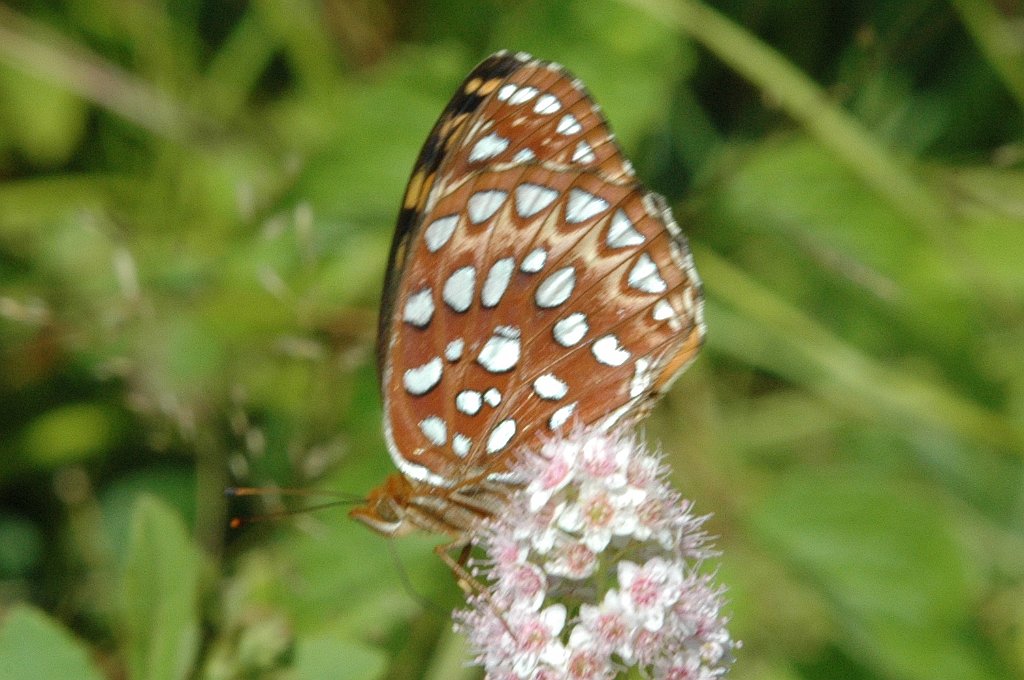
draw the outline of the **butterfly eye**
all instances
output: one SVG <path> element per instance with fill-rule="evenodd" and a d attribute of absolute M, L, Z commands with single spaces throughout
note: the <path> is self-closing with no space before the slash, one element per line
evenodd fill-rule
<path fill-rule="evenodd" d="M 387 498 L 379 498 L 374 507 L 377 516 L 383 521 L 389 524 L 397 524 L 401 523 L 402 519 L 399 509 L 394 502 Z"/>
<path fill-rule="evenodd" d="M 363 511 L 384 534 L 410 524 L 460 537 L 472 521 L 491 512 L 496 495 L 523 482 L 510 473 L 517 452 L 580 424 L 606 427 L 642 416 L 697 353 L 704 335 L 701 286 L 685 239 L 662 198 L 644 189 L 618 147 L 602 113 L 580 82 L 560 66 L 521 54 L 498 53 L 481 63 L 460 86 L 423 146 L 403 201 L 385 283 L 378 346 L 388 449 L 408 488 L 379 491 L 381 496 Z"/>

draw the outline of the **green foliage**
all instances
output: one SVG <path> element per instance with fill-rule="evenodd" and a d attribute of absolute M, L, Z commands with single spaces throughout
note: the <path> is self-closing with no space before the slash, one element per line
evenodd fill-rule
<path fill-rule="evenodd" d="M 0 678 L 421 678 L 476 678 L 446 617 L 461 593 L 424 536 L 386 543 L 335 509 L 230 531 L 228 519 L 294 508 L 273 495 L 229 504 L 221 492 L 232 484 L 296 486 L 363 494 L 392 470 L 382 439 L 373 342 L 376 309 L 394 217 L 414 156 L 448 97 L 473 64 L 498 48 L 522 49 L 569 66 L 598 98 L 641 177 L 670 200 L 690 240 L 708 297 L 709 344 L 647 423 L 648 434 L 662 443 L 680 489 L 712 518 L 741 648 L 732 678 L 982 679 L 1024 676 L 1024 112 L 1019 5 L 981 0 L 837 3 L 662 0 L 383 3 L 298 1 L 146 3 L 93 0 L 55 5 L 31 0 L 0 9 Z"/>
<path fill-rule="evenodd" d="M 58 623 L 36 608 L 25 604 L 18 604 L 7 610 L 0 632 L 0 679 L 5 680 L 16 680 L 29 677 L 41 680 L 56 680 L 72 677 L 84 680 L 99 680 L 103 676 L 90 661 L 88 651 L 83 644 Z"/>

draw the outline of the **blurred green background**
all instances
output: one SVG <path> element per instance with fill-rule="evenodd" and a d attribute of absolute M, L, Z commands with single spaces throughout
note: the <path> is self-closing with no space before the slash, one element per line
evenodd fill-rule
<path fill-rule="evenodd" d="M 1024 10 L 1017 0 L 879 1 L 647 0 L 502 1 L 238 0 L 40 0 L 0 4 L 0 679 L 475 678 L 446 614 L 461 598 L 425 536 L 386 542 L 333 509 L 231 531 L 227 520 L 297 505 L 271 496 L 229 506 L 222 493 L 229 484 L 287 485 L 363 494 L 393 469 L 382 442 L 373 349 L 376 309 L 393 223 L 413 160 L 445 102 L 474 64 L 496 49 L 522 50 L 564 63 L 589 85 L 645 182 L 668 197 L 691 241 L 707 293 L 708 344 L 644 427 L 673 464 L 675 482 L 717 534 L 734 635 L 744 641 L 732 678 L 981 680 L 1024 676 Z"/>

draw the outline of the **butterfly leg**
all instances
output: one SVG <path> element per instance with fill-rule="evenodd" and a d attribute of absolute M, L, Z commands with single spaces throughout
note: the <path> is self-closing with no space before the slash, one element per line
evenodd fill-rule
<path fill-rule="evenodd" d="M 449 568 L 457 578 L 459 586 L 467 595 L 478 594 L 488 596 L 486 588 L 474 577 L 466 567 L 472 548 L 472 544 L 463 540 L 457 540 L 450 543 L 435 546 L 435 552 Z M 457 559 L 453 558 L 451 552 L 459 548 L 459 554 Z"/>
<path fill-rule="evenodd" d="M 484 599 L 492 613 L 501 623 L 504 628 L 513 639 L 517 639 L 492 597 L 490 592 L 480 581 L 475 578 L 466 566 L 472 549 L 472 544 L 463 540 L 458 540 L 435 547 L 435 552 L 457 577 L 459 586 L 468 597 L 475 594 Z M 456 549 L 460 549 L 458 560 L 452 557 L 451 552 Z"/>

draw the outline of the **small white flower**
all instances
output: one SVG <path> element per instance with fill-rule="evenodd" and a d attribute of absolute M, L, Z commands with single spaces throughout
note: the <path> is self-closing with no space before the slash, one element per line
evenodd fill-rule
<path fill-rule="evenodd" d="M 652 456 L 634 456 L 629 461 L 626 467 L 627 480 L 630 487 L 641 489 L 647 489 L 652 487 L 656 483 L 658 478 L 664 474 L 663 470 L 663 466 L 658 459 Z"/>
<path fill-rule="evenodd" d="M 559 527 L 580 536 L 589 549 L 595 552 L 602 552 L 608 545 L 613 536 L 627 536 L 633 533 L 637 527 L 636 508 L 629 495 L 611 492 L 607 489 L 594 484 L 587 484 L 581 491 L 578 500 L 564 509 L 559 518 Z"/>
<path fill-rule="evenodd" d="M 722 590 L 696 569 L 701 561 L 713 555 L 701 527 L 705 518 L 692 516 L 689 504 L 665 483 L 666 470 L 634 437 L 580 430 L 524 456 L 515 472 L 532 481 L 524 489 L 511 495 L 501 512 L 475 529 L 472 539 L 487 557 L 474 559 L 475 570 L 488 592 L 468 598 L 469 608 L 455 613 L 456 628 L 464 633 L 490 680 L 610 678 L 630 669 L 647 678 L 710 680 L 726 673 L 736 643 L 730 639 L 721 611 Z"/>
<path fill-rule="evenodd" d="M 610 654 L 617 654 L 627 663 L 633 660 L 633 648 L 632 641 L 635 628 L 631 619 L 626 613 L 622 605 L 620 595 L 615 589 L 606 592 L 603 601 L 597 606 L 583 604 L 580 608 L 580 622 L 574 630 L 586 630 L 598 644 L 599 648 Z"/>
<path fill-rule="evenodd" d="M 576 580 L 587 578 L 593 574 L 598 567 L 597 554 L 582 542 L 574 541 L 565 541 L 553 553 L 553 557 L 545 563 L 545 569 L 548 574 L 555 576 L 560 576 Z"/>
<path fill-rule="evenodd" d="M 664 630 L 652 631 L 642 627 L 634 632 L 632 643 L 632 650 L 638 665 L 646 667 L 652 664 L 660 658 L 665 646 L 666 635 Z"/>
<path fill-rule="evenodd" d="M 566 651 L 567 655 L 564 677 L 573 680 L 599 680 L 603 678 L 611 678 L 616 675 L 608 652 L 602 648 L 597 640 L 584 628 L 577 626 L 571 630 Z"/>
<path fill-rule="evenodd" d="M 530 472 L 531 476 L 525 492 L 529 500 L 529 510 L 534 513 L 547 503 L 553 494 L 565 487 L 570 481 L 575 473 L 578 447 L 574 446 L 567 446 L 562 442 L 547 444 Z"/>
<path fill-rule="evenodd" d="M 583 541 L 593 552 L 600 552 L 606 548 L 613 534 L 616 512 L 615 502 L 605 490 L 591 487 L 588 491 L 584 491 L 576 502 L 566 507 L 559 517 L 559 527 L 567 531 L 582 536 Z"/>
<path fill-rule="evenodd" d="M 683 579 L 683 565 L 668 561 L 659 557 L 653 557 L 641 567 L 631 562 L 623 561 L 618 564 L 618 574 L 624 610 L 644 627 L 654 631 L 662 627 L 666 609 L 679 600 Z"/>
<path fill-rule="evenodd" d="M 514 522 L 509 521 L 508 526 L 501 527 L 504 533 L 513 537 L 522 545 L 528 549 L 543 554 L 547 554 L 552 550 L 562 533 L 557 526 L 566 504 L 550 502 L 536 511 L 529 511 L 523 502 L 514 504 L 510 502 L 510 517 L 516 517 L 520 521 Z"/>
<path fill-rule="evenodd" d="M 547 581 L 545 573 L 539 566 L 527 563 L 518 565 L 501 573 L 494 585 L 493 592 L 493 599 L 497 602 L 506 602 L 515 603 L 517 607 L 526 611 L 538 611 L 542 605 L 546 596 Z"/>
<path fill-rule="evenodd" d="M 489 536 L 490 554 L 495 571 L 500 572 L 513 568 L 524 563 L 530 554 L 528 549 L 510 536 Z"/>
<path fill-rule="evenodd" d="M 607 438 L 593 438 L 584 442 L 581 451 L 581 469 L 589 478 L 602 480 L 604 485 L 610 489 L 620 489 L 626 486 L 628 466 L 635 447 L 635 442 L 630 438 L 625 438 L 618 440 Z"/>
<path fill-rule="evenodd" d="M 655 677 L 660 679 L 669 680 L 683 679 L 688 680 L 710 680 L 711 676 L 703 673 L 699 657 L 692 654 L 680 653 L 670 658 L 661 660 L 655 665 Z"/>
<path fill-rule="evenodd" d="M 513 671 L 521 677 L 528 677 L 540 662 L 556 666 L 564 663 L 566 656 L 565 646 L 561 641 L 560 636 L 566 620 L 566 607 L 560 604 L 554 604 L 539 612 L 528 612 L 515 608 L 507 614 L 507 624 L 514 634 L 517 646 L 513 660 Z"/>

